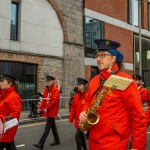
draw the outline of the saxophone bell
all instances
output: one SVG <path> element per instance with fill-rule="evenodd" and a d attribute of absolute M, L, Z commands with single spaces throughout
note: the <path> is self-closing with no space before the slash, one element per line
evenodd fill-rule
<path fill-rule="evenodd" d="M 90 128 L 98 123 L 100 119 L 100 116 L 95 112 L 91 112 L 87 114 L 87 118 L 86 122 L 81 122 L 79 123 L 79 127 L 82 132 L 84 132 L 90 129 Z"/>
<path fill-rule="evenodd" d="M 101 104 L 103 101 L 105 96 L 108 92 L 109 91 L 115 90 L 116 87 L 112 86 L 114 87 L 106 87 L 97 95 L 96 99 L 92 104 L 87 111 L 87 120 L 85 122 L 81 122 L 79 123 L 79 127 L 82 132 L 86 131 L 91 128 L 91 127 L 95 125 L 99 122 L 100 118 L 100 117 L 97 112 L 98 108 Z"/>
<path fill-rule="evenodd" d="M 100 119 L 100 117 L 97 113 L 93 112 L 89 113 L 87 115 L 87 122 L 91 125 L 93 126 L 94 125 L 98 123 Z"/>

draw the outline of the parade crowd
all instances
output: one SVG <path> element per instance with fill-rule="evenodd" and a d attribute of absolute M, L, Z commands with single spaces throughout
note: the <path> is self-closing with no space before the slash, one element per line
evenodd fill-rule
<path fill-rule="evenodd" d="M 125 150 L 129 149 L 134 150 L 146 150 L 146 130 L 150 123 L 150 88 L 148 85 L 145 89 L 141 76 L 137 75 L 130 75 L 126 73 L 123 64 L 123 54 L 118 49 L 121 45 L 117 42 L 105 39 L 97 39 L 95 42 L 97 46 L 97 50 L 95 52 L 95 56 L 99 70 L 99 74 L 88 81 L 86 79 L 79 77 L 76 80 L 76 85 L 71 93 L 71 96 L 69 104 L 70 106 L 68 122 L 73 123 L 76 131 L 75 139 L 77 150 Z M 0 150 L 6 149 L 7 150 L 15 150 L 17 149 L 15 145 L 14 138 L 16 134 L 18 126 L 17 124 L 4 132 L 3 128 L 3 124 L 16 118 L 19 122 L 20 115 L 22 110 L 22 104 L 17 85 L 16 83 L 17 79 L 13 75 L 2 73 L 0 75 Z M 41 116 L 46 117 L 46 122 L 45 129 L 38 142 L 33 145 L 34 147 L 42 149 L 44 148 L 44 144 L 51 130 L 54 138 L 54 140 L 49 146 L 56 146 L 61 144 L 55 121 L 55 117 L 57 116 L 58 112 L 61 89 L 60 84 L 56 78 L 50 75 L 46 75 L 46 85 L 42 93 L 39 93 L 35 96 L 42 97 L 42 100 L 36 109 L 30 102 L 32 108 L 37 114 L 41 114 Z M 105 86 L 105 83 L 109 80 L 112 75 L 124 81 L 128 80 L 129 81 L 128 85 L 121 85 L 126 88 L 123 89 L 114 85 L 113 91 L 110 87 Z M 143 107 L 146 102 L 149 107 L 145 113 Z M 96 115 L 96 121 L 92 122 L 95 118 Z M 86 144 L 86 140 L 88 140 L 88 145 Z"/>

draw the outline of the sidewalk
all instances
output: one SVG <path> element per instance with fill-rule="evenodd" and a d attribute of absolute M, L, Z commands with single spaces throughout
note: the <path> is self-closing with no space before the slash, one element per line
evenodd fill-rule
<path fill-rule="evenodd" d="M 30 113 L 29 109 L 28 111 L 22 111 L 20 119 L 20 125 L 25 123 L 29 123 L 34 122 L 43 121 L 47 119 L 45 117 L 41 117 L 39 116 L 35 118 L 29 118 L 29 116 L 28 116 Z M 60 119 L 60 120 L 64 118 L 68 118 L 69 114 L 69 108 L 59 108 L 59 112 L 56 118 L 56 119 Z M 144 109 L 146 112 L 147 108 L 147 104 L 144 104 Z"/>
<path fill-rule="evenodd" d="M 47 118 L 38 116 L 35 118 L 29 118 L 30 111 L 29 110 L 27 111 L 22 111 L 20 118 L 20 124 L 29 123 L 37 121 L 41 121 L 46 120 L 46 119 Z M 67 108 L 63 109 L 65 108 L 61 108 L 60 107 L 59 112 L 56 119 L 60 119 L 67 118 L 69 115 L 69 109 Z"/>

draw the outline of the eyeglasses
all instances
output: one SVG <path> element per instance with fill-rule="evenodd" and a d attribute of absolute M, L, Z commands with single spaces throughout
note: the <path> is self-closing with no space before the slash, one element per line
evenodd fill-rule
<path fill-rule="evenodd" d="M 0 83 L 1 82 L 5 79 L 0 79 Z"/>
<path fill-rule="evenodd" d="M 105 56 L 113 56 L 110 54 L 98 54 L 95 56 L 96 60 L 99 56 L 102 60 Z"/>

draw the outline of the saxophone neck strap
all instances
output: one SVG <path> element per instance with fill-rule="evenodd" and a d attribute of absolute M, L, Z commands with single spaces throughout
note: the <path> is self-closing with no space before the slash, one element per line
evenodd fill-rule
<path fill-rule="evenodd" d="M 102 88 L 104 83 L 105 83 L 106 80 L 103 80 L 101 76 L 100 77 L 100 84 L 96 90 L 93 94 L 91 98 L 92 99 L 95 94 L 98 95 L 99 91 L 101 91 Z M 113 71 L 112 70 L 111 75 L 114 74 L 118 74 L 116 73 L 121 72 L 119 70 L 115 72 Z"/>

